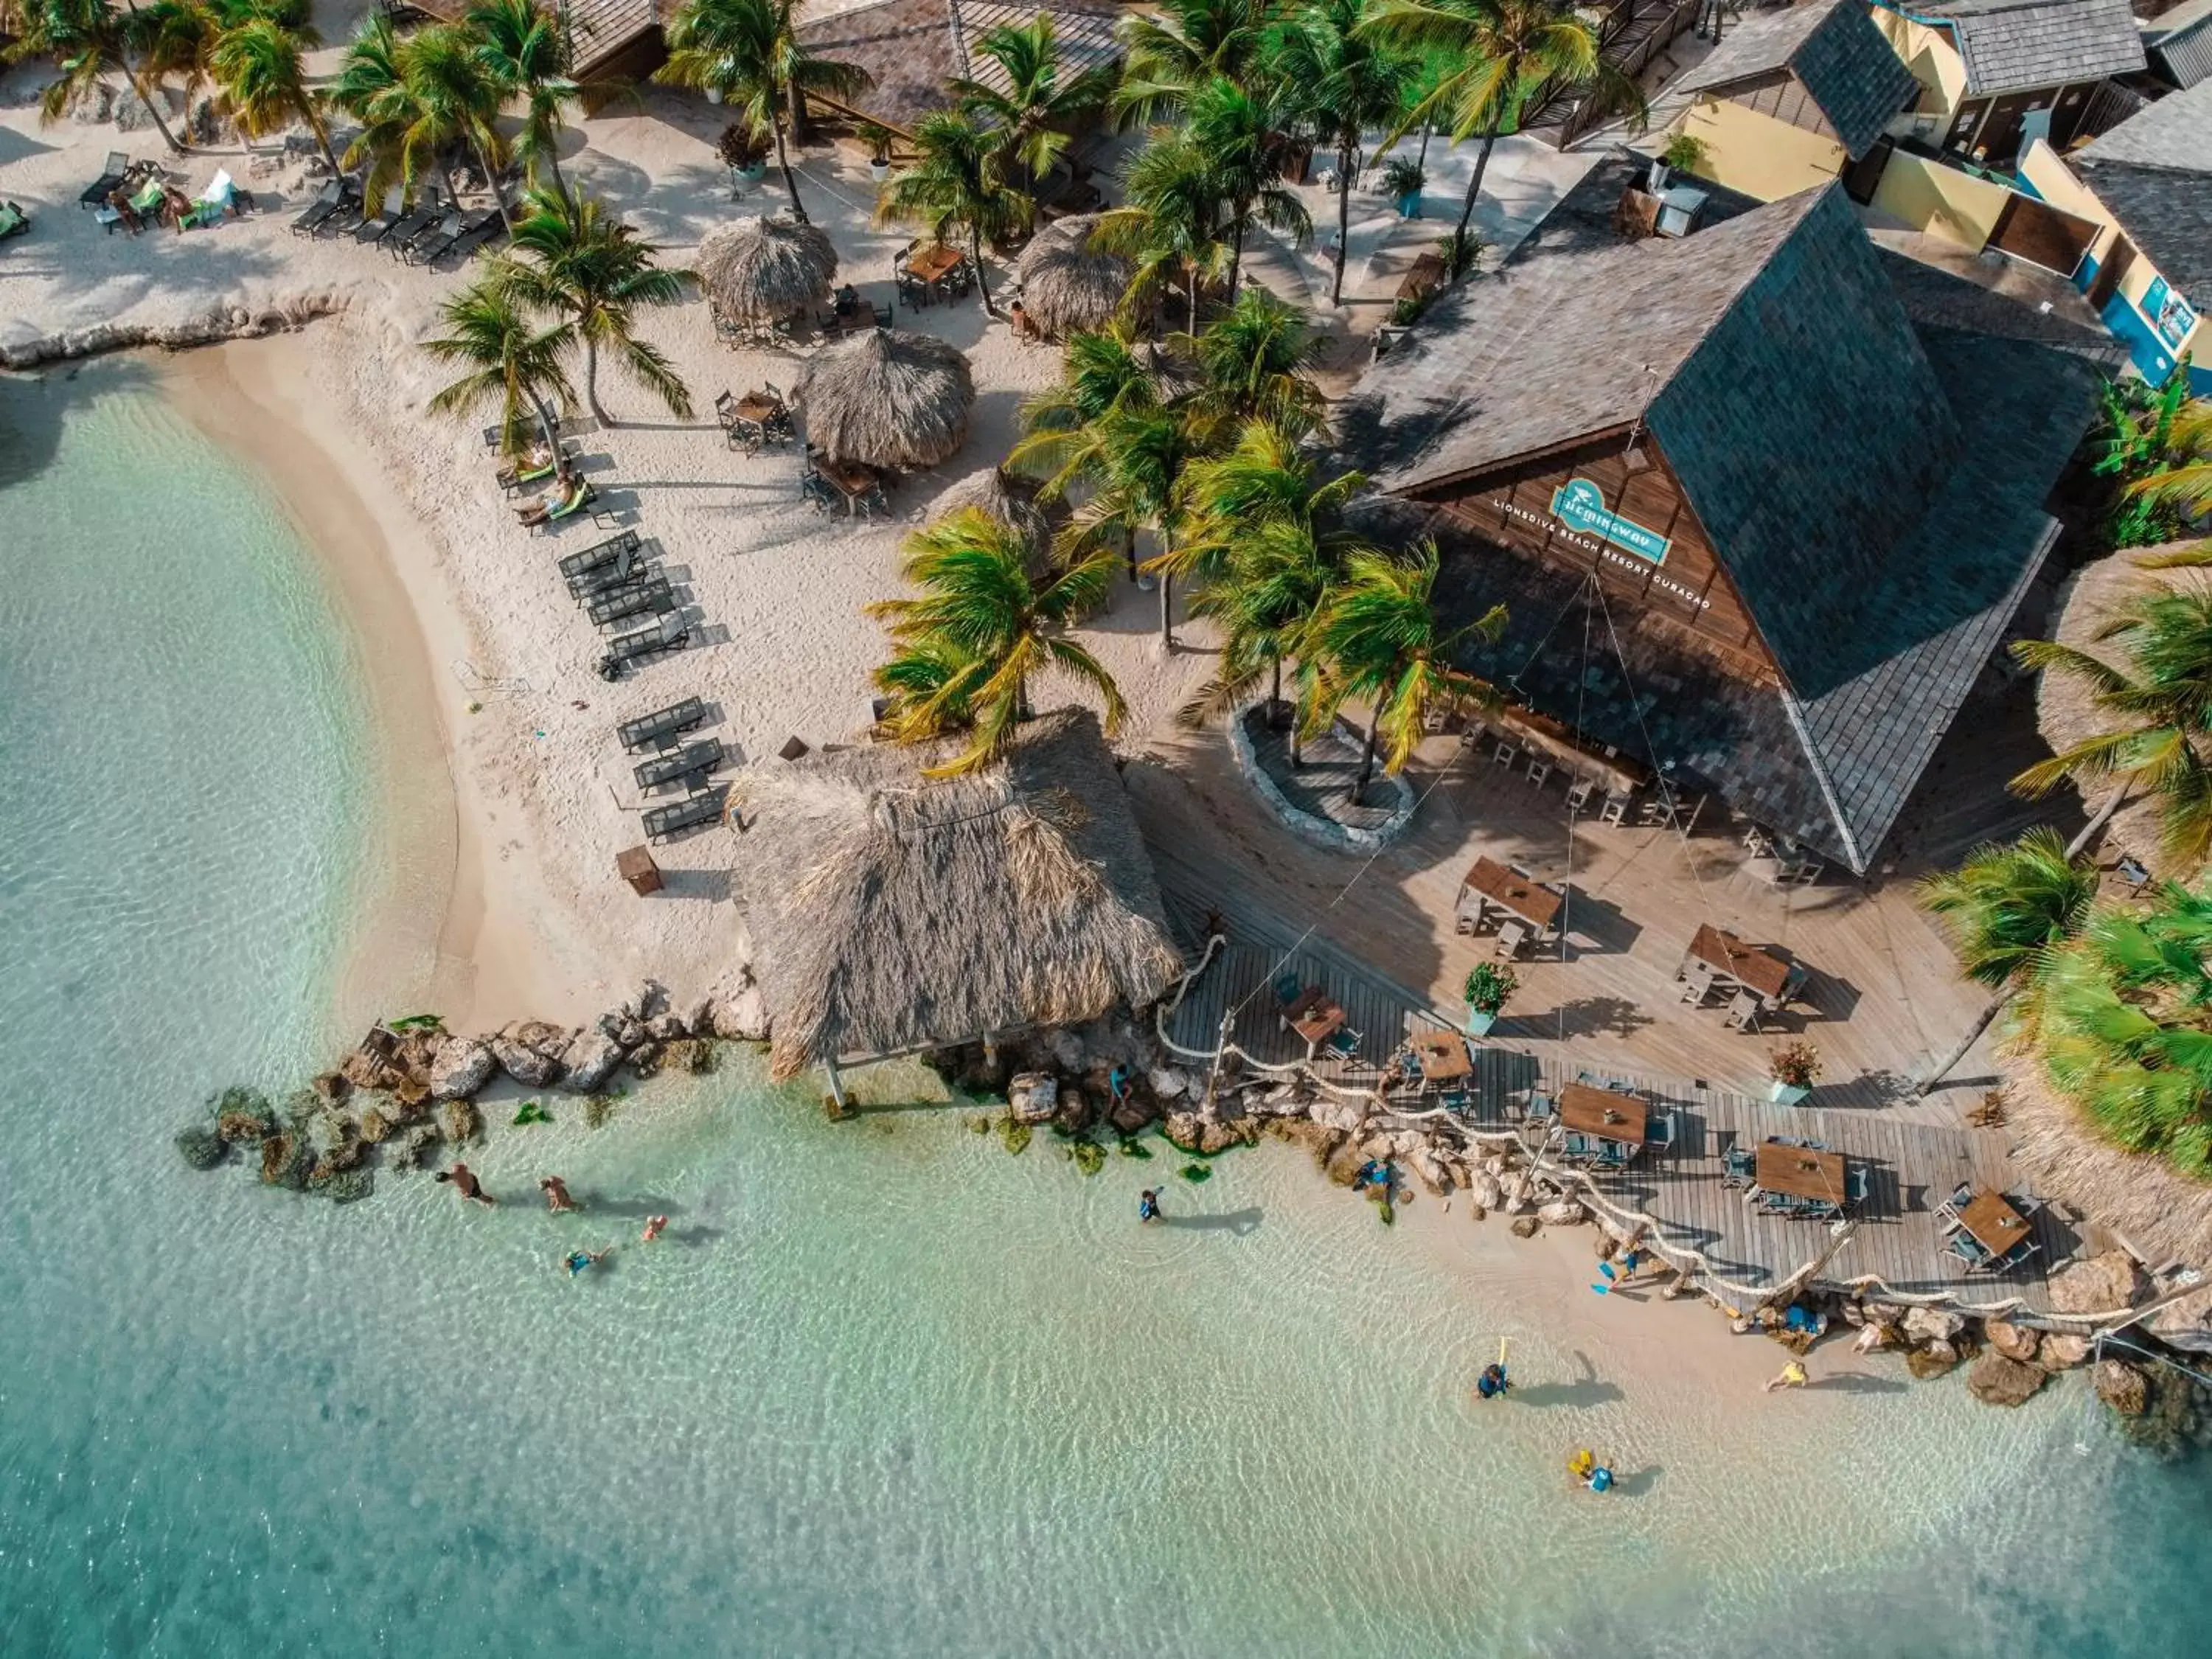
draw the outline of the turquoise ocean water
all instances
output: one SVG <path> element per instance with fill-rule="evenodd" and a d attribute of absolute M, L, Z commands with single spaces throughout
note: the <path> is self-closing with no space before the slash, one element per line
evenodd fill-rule
<path fill-rule="evenodd" d="M 1559 1310 L 1505 1271 L 1458 1272 L 1317 1184 L 1300 1157 L 1258 1152 L 1171 1198 L 1180 1225 L 1139 1231 L 1133 1192 L 1167 1166 L 1121 1162 L 1085 1182 L 1043 1141 L 1016 1160 L 945 1113 L 887 1114 L 843 1127 L 744 1067 L 628 1103 L 613 1126 L 503 1133 L 476 1163 L 505 1206 L 484 1214 L 412 1176 L 344 1210 L 183 1168 L 169 1135 L 207 1091 L 234 1079 L 287 1087 L 327 1052 L 326 1012 L 376 809 L 357 653 L 282 514 L 123 363 L 40 385 L 0 382 L 0 1654 L 726 1654 L 2161 1655 L 2205 1651 L 2196 1594 L 2212 1536 L 2212 1480 L 2152 1465 L 2115 1444 L 2070 1382 L 2014 1414 L 1976 1407 L 1958 1387 L 1723 1399 L 1651 1364 L 1610 1380 L 1577 1357 L 1606 1349 L 1601 1304 Z M 1463 1389 L 1500 1334 L 1510 1334 L 1523 1398 L 1479 1411 Z M 1606 1448 L 1627 1492 L 1598 1501 L 1567 1491 L 1559 1458 L 1574 1443 Z M 592 1208 L 557 1223 L 524 1200 L 539 1170 L 559 1169 Z M 618 1240 L 609 1270 L 571 1283 L 557 1255 Z M 672 1214 L 669 1241 L 635 1249 L 639 1216 Z"/>

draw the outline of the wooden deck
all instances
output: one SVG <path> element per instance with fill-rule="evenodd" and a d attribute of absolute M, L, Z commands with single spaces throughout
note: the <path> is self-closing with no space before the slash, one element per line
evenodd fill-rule
<path fill-rule="evenodd" d="M 1904 1296 L 1948 1296 L 1963 1307 L 1999 1307 L 2015 1298 L 2033 1313 L 2048 1309 L 2047 1272 L 2082 1248 L 2072 1224 L 2047 1205 L 2033 1223 L 2041 1253 L 2009 1276 L 1969 1275 L 1945 1253 L 1934 1208 L 1963 1181 L 2019 1193 L 2005 1135 L 1908 1121 L 1896 1112 L 1778 1107 L 1723 1088 L 1601 1066 L 1559 1049 L 1536 1054 L 1487 1040 L 1479 1043 L 1466 1121 L 1477 1130 L 1505 1130 L 1522 1122 L 1531 1091 L 1555 1098 L 1569 1081 L 1624 1084 L 1677 1115 L 1679 1144 L 1596 1181 L 1600 1192 L 1617 1206 L 1651 1217 L 1668 1246 L 1697 1252 L 1721 1278 L 1754 1288 L 1781 1282 L 1817 1255 L 1829 1240 L 1822 1223 L 1760 1214 L 1723 1180 L 1727 1150 L 1779 1135 L 1816 1138 L 1869 1171 L 1869 1192 L 1853 1235 L 1818 1277 L 1820 1284 L 1840 1287 L 1871 1279 Z M 1274 981 L 1287 969 L 1303 986 L 1320 984 L 1342 1006 L 1362 1044 L 1357 1059 L 1322 1058 L 1314 1071 L 1346 1086 L 1370 1086 L 1410 1029 L 1452 1022 L 1420 994 L 1364 965 L 1325 937 L 1311 937 L 1244 890 L 1225 890 L 1212 866 L 1186 860 L 1173 845 L 1152 844 L 1171 924 L 1194 961 L 1210 928 L 1224 929 L 1230 942 L 1192 986 L 1166 1029 L 1180 1048 L 1212 1051 L 1226 1012 L 1234 1044 L 1259 1061 L 1280 1065 L 1305 1059 L 1305 1043 L 1279 1022 Z"/>

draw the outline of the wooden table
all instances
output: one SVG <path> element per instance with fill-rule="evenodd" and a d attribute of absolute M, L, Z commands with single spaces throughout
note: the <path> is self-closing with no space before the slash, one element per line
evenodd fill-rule
<path fill-rule="evenodd" d="M 1693 958 L 1713 968 L 1716 976 L 1754 993 L 1768 1010 L 1780 1007 L 1793 987 L 1794 966 L 1760 948 L 1748 945 L 1733 933 L 1706 922 L 1699 927 L 1686 954 L 1685 963 Z"/>
<path fill-rule="evenodd" d="M 1510 871 L 1504 865 L 1486 856 L 1478 858 L 1463 878 L 1460 902 L 1473 893 L 1477 905 L 1476 922 L 1479 926 L 1488 906 L 1493 904 L 1532 926 L 1540 937 L 1552 931 L 1563 902 L 1560 895 Z"/>
<path fill-rule="evenodd" d="M 1761 1142 L 1755 1153 L 1753 1180 L 1757 1187 L 1767 1193 L 1822 1202 L 1840 1211 L 1846 1198 L 1846 1162 L 1842 1153 L 1811 1149 L 1770 1139 Z"/>
<path fill-rule="evenodd" d="M 1409 1047 L 1420 1063 L 1425 1080 L 1440 1084 L 1461 1081 L 1473 1075 L 1473 1062 L 1464 1039 L 1451 1031 L 1430 1030 L 1419 1032 L 1410 1039 Z"/>
<path fill-rule="evenodd" d="M 784 413 L 784 407 L 780 402 L 763 392 L 755 392 L 748 393 L 732 407 L 731 415 L 733 421 L 744 422 L 757 427 Z"/>
<path fill-rule="evenodd" d="M 917 252 L 908 259 L 905 267 L 908 272 L 927 285 L 934 285 L 957 270 L 966 257 L 957 249 L 944 244 L 938 244 Z"/>
<path fill-rule="evenodd" d="M 1282 1021 L 1306 1042 L 1310 1060 L 1321 1043 L 1344 1028 L 1347 1018 L 1345 1010 L 1328 995 L 1322 987 L 1310 987 L 1283 1012 Z"/>
<path fill-rule="evenodd" d="M 1394 295 L 1397 300 L 1417 301 L 1425 298 L 1443 285 L 1445 271 L 1444 261 L 1440 252 L 1431 251 L 1420 254 L 1404 275 Z"/>
<path fill-rule="evenodd" d="M 877 312 L 872 300 L 856 300 L 849 312 L 835 313 L 836 326 L 842 333 L 851 333 L 878 326 Z"/>
<path fill-rule="evenodd" d="M 1641 1097 L 1578 1083 L 1563 1087 L 1559 1098 L 1559 1121 L 1564 1129 L 1639 1148 L 1645 1143 L 1649 1104 Z"/>
<path fill-rule="evenodd" d="M 2000 1262 L 2030 1238 L 2030 1226 L 2002 1194 L 1993 1190 L 1979 1190 L 1959 1213 L 1961 1228 L 1989 1252 L 1992 1264 Z"/>
<path fill-rule="evenodd" d="M 862 463 L 841 461 L 825 458 L 817 462 L 817 470 L 823 478 L 842 494 L 847 502 L 848 516 L 854 513 L 855 501 L 880 485 L 880 477 L 874 469 Z"/>
<path fill-rule="evenodd" d="M 1528 708 L 1512 707 L 1493 717 L 1516 739 L 1543 750 L 1568 771 L 1601 783 L 1612 793 L 1632 795 L 1651 781 L 1650 772 L 1626 754 L 1610 753 L 1583 738 L 1566 725 Z"/>

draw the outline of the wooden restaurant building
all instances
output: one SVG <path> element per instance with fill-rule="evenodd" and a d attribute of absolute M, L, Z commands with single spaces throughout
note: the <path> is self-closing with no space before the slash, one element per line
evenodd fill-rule
<path fill-rule="evenodd" d="M 2044 563 L 2059 531 L 2043 502 L 2092 419 L 2096 368 L 2037 338 L 2037 314 L 1922 267 L 1904 281 L 1868 239 L 1840 185 L 1829 185 L 1675 238 L 1621 241 L 1597 216 L 1541 231 L 1505 269 L 1448 297 L 1370 371 L 1346 410 L 1344 440 L 1383 495 L 1378 531 L 1435 536 L 1447 556 L 1438 599 L 1453 621 L 1502 601 L 1511 620 L 1498 643 L 1471 648 L 1466 664 L 1536 711 L 1652 766 L 1677 790 L 1715 793 L 1738 812 L 1861 875 L 1872 868 L 1922 774 Z M 1928 304 L 1930 286 L 1966 291 L 1955 304 Z M 1991 314 L 1995 329 L 1956 325 Z"/>

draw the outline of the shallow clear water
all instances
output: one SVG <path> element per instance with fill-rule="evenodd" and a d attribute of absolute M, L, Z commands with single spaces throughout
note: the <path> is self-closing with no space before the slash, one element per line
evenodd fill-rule
<path fill-rule="evenodd" d="M 281 514 L 118 364 L 38 387 L 0 382 L 0 1654 L 502 1653 L 555 1643 L 574 1653 L 2002 1655 L 2203 1651 L 2194 1591 L 2212 1530 L 2212 1483 L 2123 1453 L 2068 1383 L 2015 1414 L 1976 1407 L 1955 1385 L 1771 1400 L 1706 1389 L 1649 1362 L 1610 1378 L 1617 1312 L 1586 1296 L 1563 1306 L 1510 1265 L 1456 1266 L 1317 1182 L 1287 1152 L 1225 1158 L 1210 1184 L 1170 1194 L 1177 1226 L 1139 1230 L 1133 1194 L 1170 1167 L 1118 1160 L 1086 1182 L 1044 1139 L 1018 1160 L 944 1112 L 883 1114 L 843 1126 L 745 1068 L 628 1102 L 613 1126 L 504 1131 L 474 1164 L 507 1203 L 487 1214 L 414 1176 L 348 1209 L 260 1189 L 244 1170 L 186 1171 L 168 1136 L 209 1090 L 240 1079 L 284 1088 L 324 1054 L 329 992 L 368 835 L 368 737 L 352 651 Z M 1559 1461 L 1577 1443 L 1605 1449 L 1627 1490 L 1601 1502 L 1568 1491 Z M 1509 1334 L 1522 1398 L 1477 1409 L 1464 1384 Z M 524 1200 L 542 1170 L 562 1170 L 591 1210 L 556 1222 Z M 556 1265 L 565 1248 L 621 1241 L 606 1271 L 572 1282 Z M 637 1249 L 639 1216 L 672 1213 L 669 1240 Z"/>

